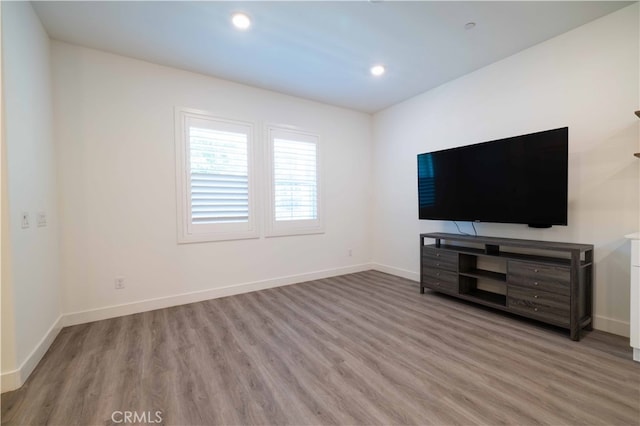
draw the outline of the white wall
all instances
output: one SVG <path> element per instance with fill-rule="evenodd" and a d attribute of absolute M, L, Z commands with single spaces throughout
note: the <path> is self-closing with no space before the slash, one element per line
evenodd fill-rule
<path fill-rule="evenodd" d="M 64 285 L 64 308 L 72 323 L 295 281 L 302 279 L 363 269 L 371 257 L 369 206 L 371 119 L 369 115 L 312 102 L 242 85 L 59 42 L 52 43 L 55 114 L 60 189 L 62 274 Z M 174 106 L 206 110 L 223 117 L 254 121 L 259 131 L 264 122 L 292 125 L 320 134 L 324 164 L 325 234 L 180 245 L 176 243 L 176 195 L 174 145 Z M 114 278 L 120 275 L 125 278 L 125 290 L 114 290 Z M 205 292 L 187 297 L 172 297 L 198 291 Z M 117 309 L 109 306 L 138 303 Z"/>
<path fill-rule="evenodd" d="M 20 385 L 33 368 L 59 330 L 60 307 L 59 254 L 57 224 L 57 197 L 55 163 L 52 123 L 52 112 L 49 39 L 28 2 L 2 2 L 3 78 L 4 146 L 6 153 L 2 197 L 2 362 L 3 390 Z M 46 212 L 48 222 L 46 228 L 35 225 L 37 212 Z M 27 230 L 21 227 L 21 212 L 29 212 L 32 225 Z"/>
<path fill-rule="evenodd" d="M 547 230 L 530 229 L 525 225 L 477 224 L 479 235 L 589 243 L 595 244 L 595 328 L 628 335 L 629 307 L 629 246 L 623 235 L 636 231 L 639 224 L 639 162 L 632 154 L 639 151 L 638 121 L 633 112 L 639 108 L 639 81 L 638 5 L 635 4 L 519 53 L 383 111 L 374 116 L 374 215 L 373 222 L 374 238 L 373 261 L 386 270 L 417 279 L 419 268 L 418 233 L 434 231 L 457 232 L 452 222 L 418 221 L 416 157 L 419 153 L 476 143 L 569 125 L 569 227 L 556 226 Z M 464 231 L 471 232 L 470 224 L 466 223 Z"/>

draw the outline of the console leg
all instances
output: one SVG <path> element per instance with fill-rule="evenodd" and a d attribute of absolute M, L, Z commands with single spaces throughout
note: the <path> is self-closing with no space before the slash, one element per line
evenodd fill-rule
<path fill-rule="evenodd" d="M 420 286 L 420 294 L 424 294 L 425 292 L 424 288 L 421 284 Z"/>
<path fill-rule="evenodd" d="M 570 331 L 570 336 L 571 340 L 575 341 L 579 341 L 580 339 L 580 328 L 578 327 L 572 327 Z"/>

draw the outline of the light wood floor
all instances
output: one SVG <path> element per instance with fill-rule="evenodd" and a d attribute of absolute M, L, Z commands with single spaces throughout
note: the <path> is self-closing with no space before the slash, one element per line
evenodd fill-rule
<path fill-rule="evenodd" d="M 113 411 L 162 412 L 163 424 L 249 425 L 366 424 L 522 424 L 586 424 L 631 425 L 640 423 L 640 364 L 632 362 L 628 340 L 593 330 L 579 342 L 572 342 L 566 333 L 432 293 L 420 296 L 417 284 L 397 277 L 370 271 L 64 328 L 23 388 L 2 395 L 2 424 L 110 424 Z"/>

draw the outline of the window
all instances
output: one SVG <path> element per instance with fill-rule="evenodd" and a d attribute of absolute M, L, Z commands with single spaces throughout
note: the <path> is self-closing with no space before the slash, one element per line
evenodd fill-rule
<path fill-rule="evenodd" d="M 323 232 L 320 183 L 319 148 L 319 136 L 294 129 L 275 126 L 267 126 L 267 156 L 269 181 L 268 198 L 269 209 L 266 216 L 266 231 L 268 236 L 308 234 Z"/>
<path fill-rule="evenodd" d="M 254 189 L 252 184 L 253 126 L 249 123 L 218 118 L 199 111 L 184 109 L 176 109 L 176 152 L 178 192 L 178 239 L 181 243 L 249 238 L 257 237 L 255 214 Z"/>

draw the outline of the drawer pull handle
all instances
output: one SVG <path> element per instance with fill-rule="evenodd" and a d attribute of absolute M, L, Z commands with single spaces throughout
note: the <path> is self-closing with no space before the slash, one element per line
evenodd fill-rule
<path fill-rule="evenodd" d="M 534 295 L 534 298 L 537 299 L 538 299 L 539 296 L 538 295 Z"/>
<path fill-rule="evenodd" d="M 540 284 L 538 282 L 534 282 L 534 286 L 538 286 Z"/>
<path fill-rule="evenodd" d="M 436 282 L 435 284 L 436 286 L 440 286 L 440 282 Z"/>
<path fill-rule="evenodd" d="M 538 308 L 534 308 L 534 311 L 537 312 L 538 312 Z"/>
<path fill-rule="evenodd" d="M 538 269 L 534 269 L 534 273 L 535 271 L 536 273 L 540 271 Z"/>
<path fill-rule="evenodd" d="M 441 266 L 441 264 L 440 263 L 436 263 L 436 266 Z"/>
<path fill-rule="evenodd" d="M 440 257 L 440 254 L 438 253 L 435 255 L 438 257 Z"/>

